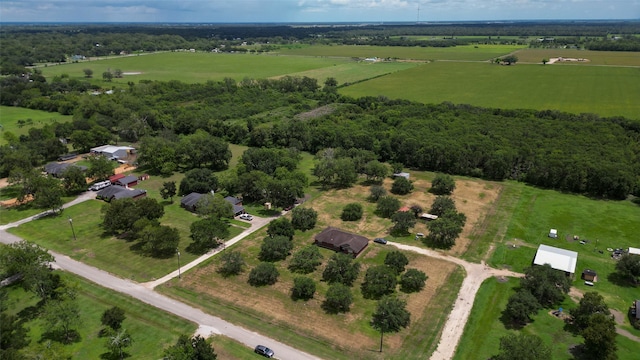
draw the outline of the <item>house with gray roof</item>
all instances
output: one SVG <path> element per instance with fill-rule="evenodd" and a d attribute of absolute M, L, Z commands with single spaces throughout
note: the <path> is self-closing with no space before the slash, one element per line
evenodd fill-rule
<path fill-rule="evenodd" d="M 47 174 L 58 178 L 62 178 L 64 173 L 68 168 L 72 167 L 76 167 L 84 171 L 88 170 L 86 166 L 79 166 L 74 164 L 68 163 L 62 163 L 52 162 L 44 165 L 44 170 Z"/>

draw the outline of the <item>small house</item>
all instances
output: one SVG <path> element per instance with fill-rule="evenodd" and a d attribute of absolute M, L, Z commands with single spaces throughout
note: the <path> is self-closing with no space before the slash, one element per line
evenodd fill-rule
<path fill-rule="evenodd" d="M 86 171 L 88 167 L 84 166 L 80 166 L 69 163 L 60 163 L 52 162 L 44 165 L 44 171 L 49 175 L 58 178 L 62 178 L 65 172 L 68 168 L 75 167 L 79 168 L 82 171 Z"/>
<path fill-rule="evenodd" d="M 554 238 L 555 240 L 558 236 L 558 232 L 557 229 L 550 229 L 548 236 L 550 238 Z"/>
<path fill-rule="evenodd" d="M 184 196 L 181 200 L 181 206 L 189 211 L 194 212 L 196 211 L 196 206 L 198 202 L 204 195 L 205 194 L 194 192 Z"/>
<path fill-rule="evenodd" d="M 351 255 L 355 258 L 367 247 L 369 241 L 366 237 L 354 234 L 332 227 L 328 227 L 315 236 L 315 244 L 321 247 Z"/>
<path fill-rule="evenodd" d="M 591 282 L 597 282 L 597 273 L 594 271 L 589 269 L 585 269 L 582 273 L 581 278 L 583 280 Z"/>
<path fill-rule="evenodd" d="M 105 188 L 101 190 L 96 194 L 96 198 L 109 202 L 114 199 L 131 198 L 136 199 L 147 196 L 146 190 L 134 189 L 130 189 L 123 187 L 119 185 L 114 185 Z"/>
<path fill-rule="evenodd" d="M 226 196 L 228 197 L 225 197 L 225 200 L 231 204 L 233 208 L 234 216 L 236 216 L 240 214 L 245 213 L 245 210 L 242 204 L 242 200 L 235 197 L 230 196 Z"/>
<path fill-rule="evenodd" d="M 117 181 L 127 176 L 121 173 L 120 174 L 116 174 L 111 176 L 108 178 L 111 183 L 115 185 Z"/>
<path fill-rule="evenodd" d="M 127 176 L 125 176 L 115 181 L 114 185 L 119 185 L 125 187 L 129 187 L 137 185 L 138 181 L 138 177 L 131 175 Z"/>

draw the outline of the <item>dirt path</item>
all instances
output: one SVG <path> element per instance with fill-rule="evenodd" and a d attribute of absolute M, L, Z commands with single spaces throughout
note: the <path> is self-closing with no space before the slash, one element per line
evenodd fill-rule
<path fill-rule="evenodd" d="M 455 263 L 463 267 L 466 272 L 466 276 L 463 282 L 452 310 L 448 317 L 444 327 L 436 351 L 431 355 L 431 360 L 448 360 L 453 358 L 458 344 L 462 336 L 467 321 L 471 312 L 475 297 L 482 283 L 487 279 L 494 276 L 505 277 L 521 277 L 525 274 L 516 273 L 511 271 L 496 269 L 488 267 L 484 262 L 480 264 L 471 263 L 461 259 L 440 253 L 436 251 L 392 242 L 389 242 L 389 244 L 403 250 L 411 251 L 432 257 Z"/>

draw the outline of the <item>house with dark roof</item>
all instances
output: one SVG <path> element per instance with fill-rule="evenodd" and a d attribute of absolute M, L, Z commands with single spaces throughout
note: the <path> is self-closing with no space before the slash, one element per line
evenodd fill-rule
<path fill-rule="evenodd" d="M 116 180 L 114 183 L 115 185 L 119 185 L 124 187 L 128 187 L 137 185 L 139 179 L 135 176 L 131 175 L 127 176 L 125 176 L 121 178 Z"/>
<path fill-rule="evenodd" d="M 204 194 L 193 192 L 181 198 L 181 207 L 182 207 L 192 212 L 196 212 L 196 206 L 198 202 Z"/>
<path fill-rule="evenodd" d="M 109 202 L 114 199 L 131 198 L 136 199 L 147 196 L 146 190 L 135 189 L 131 189 L 118 185 L 114 185 L 105 188 L 97 192 L 96 197 L 97 199 L 101 199 L 105 201 Z"/>
<path fill-rule="evenodd" d="M 233 208 L 234 216 L 237 216 L 243 213 L 245 213 L 245 210 L 242 204 L 242 200 L 235 197 L 230 196 L 226 196 L 228 197 L 225 197 L 225 200 L 231 204 Z"/>
<path fill-rule="evenodd" d="M 44 165 L 44 170 L 47 174 L 57 178 L 61 178 L 66 170 L 70 167 L 76 167 L 84 171 L 88 170 L 86 166 L 79 166 L 74 164 L 66 163 L 60 163 L 52 162 Z"/>
<path fill-rule="evenodd" d="M 116 174 L 109 176 L 109 180 L 114 186 L 118 180 L 123 178 L 127 175 L 120 173 L 118 174 Z"/>
<path fill-rule="evenodd" d="M 184 196 L 181 200 L 181 206 L 186 209 L 190 211 L 195 212 L 198 201 L 206 194 L 204 194 L 194 192 Z M 228 202 L 232 205 L 234 216 L 244 213 L 246 212 L 242 204 L 242 200 L 231 196 L 228 196 L 223 199 Z"/>
<path fill-rule="evenodd" d="M 315 236 L 315 245 L 351 255 L 355 258 L 368 246 L 369 241 L 366 237 L 348 232 L 334 227 L 328 227 Z"/>

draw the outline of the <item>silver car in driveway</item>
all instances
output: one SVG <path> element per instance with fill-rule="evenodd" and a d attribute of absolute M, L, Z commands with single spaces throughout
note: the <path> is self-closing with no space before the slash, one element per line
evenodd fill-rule
<path fill-rule="evenodd" d="M 261 355 L 266 357 L 271 358 L 274 356 L 274 351 L 269 348 L 263 345 L 257 345 L 254 350 L 254 352 Z"/>

